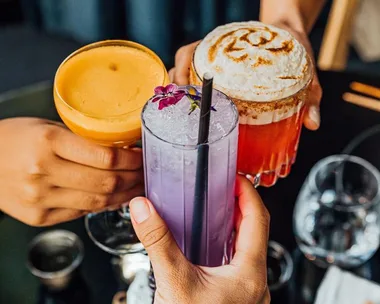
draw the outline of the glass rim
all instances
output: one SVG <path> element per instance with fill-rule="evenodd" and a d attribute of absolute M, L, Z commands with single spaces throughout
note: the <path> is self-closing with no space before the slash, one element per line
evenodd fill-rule
<path fill-rule="evenodd" d="M 275 283 L 268 286 L 270 290 L 271 291 L 275 291 L 279 289 L 285 285 L 287 283 L 288 283 L 291 278 L 294 271 L 294 263 L 290 253 L 289 252 L 284 246 L 277 242 L 269 239 L 268 244 L 268 251 L 267 255 L 269 256 L 269 250 L 271 249 L 278 254 L 282 256 L 283 259 L 286 264 L 286 267 L 284 271 L 282 271 L 278 281 Z M 279 259 L 272 255 L 271 257 L 277 259 L 275 260 L 279 261 Z"/>
<path fill-rule="evenodd" d="M 147 127 L 145 122 L 144 115 L 145 110 L 148 105 L 148 103 L 152 100 L 154 96 L 149 99 L 144 106 L 141 115 L 141 120 L 144 132 L 146 131 L 157 139 L 176 148 L 184 150 L 197 150 L 200 146 L 211 145 L 215 144 L 230 136 L 234 130 L 238 128 L 239 122 L 239 114 L 236 106 L 229 96 L 217 89 L 213 88 L 213 89 L 223 95 L 228 101 L 235 115 L 235 120 L 233 125 L 227 133 L 213 141 L 207 143 L 201 144 L 180 144 L 171 142 L 162 138 L 154 133 L 151 129 Z M 187 86 L 178 86 L 180 88 Z M 199 85 L 195 87 L 200 87 Z"/>
<path fill-rule="evenodd" d="M 87 215 L 84 217 L 85 227 L 87 233 L 89 237 L 93 242 L 96 246 L 97 246 L 102 250 L 110 254 L 117 256 L 121 256 L 129 254 L 134 254 L 141 253 L 145 252 L 145 248 L 143 246 L 141 242 L 138 242 L 133 245 L 140 245 L 135 248 L 125 249 L 124 248 L 114 249 L 110 247 L 108 247 L 96 239 L 91 230 L 89 220 L 90 222 L 90 216 L 94 214 L 102 214 L 104 217 L 106 212 L 111 212 L 109 211 L 105 211 L 103 212 L 95 213 L 91 213 Z M 99 218 L 95 220 L 99 221 Z M 116 212 L 118 211 L 113 211 Z"/>
<path fill-rule="evenodd" d="M 44 279 L 52 279 L 65 276 L 73 272 L 82 263 L 84 256 L 84 247 L 83 243 L 79 237 L 71 231 L 60 229 L 43 232 L 34 237 L 28 247 L 28 253 L 27 266 L 31 273 L 37 277 Z M 39 269 L 35 267 L 30 258 L 30 254 L 35 247 L 48 236 L 55 234 L 62 236 L 66 236 L 70 238 L 73 242 L 78 250 L 78 253 L 74 260 L 71 264 L 60 270 L 56 271 L 44 271 Z"/>
<path fill-rule="evenodd" d="M 380 201 L 380 172 L 376 167 L 366 160 L 360 157 L 352 155 L 346 154 L 335 154 L 324 158 L 318 161 L 312 168 L 307 178 L 308 179 L 307 184 L 311 189 L 319 191 L 319 187 L 317 185 L 316 178 L 321 169 L 325 167 L 329 164 L 338 163 L 350 163 L 358 165 L 362 167 L 368 171 L 374 176 L 377 181 L 377 190 L 375 195 L 372 199 L 367 202 L 362 204 L 357 202 L 349 205 L 342 205 L 331 207 L 336 209 L 350 211 L 357 208 L 367 208 Z"/>
<path fill-rule="evenodd" d="M 92 43 L 86 45 L 73 52 L 64 59 L 59 66 L 55 74 L 53 88 L 54 92 L 62 103 L 66 107 L 78 114 L 85 117 L 90 118 L 101 120 L 105 120 L 122 118 L 138 110 L 143 108 L 143 106 L 122 114 L 116 115 L 105 116 L 97 115 L 93 115 L 82 112 L 69 104 L 62 96 L 59 91 L 58 87 L 56 83 L 59 74 L 63 66 L 71 59 L 84 52 L 94 49 L 109 46 L 118 46 L 137 49 L 142 51 L 146 53 L 152 57 L 161 66 L 164 77 L 163 82 L 159 85 L 164 85 L 166 77 L 167 72 L 164 64 L 158 55 L 153 51 L 147 47 L 139 43 L 127 40 L 116 40 L 105 40 Z"/>
<path fill-rule="evenodd" d="M 308 78 L 304 85 L 300 89 L 293 93 L 285 97 L 280 98 L 266 101 L 259 101 L 243 99 L 235 97 L 231 95 L 230 98 L 235 99 L 239 100 L 243 102 L 270 103 L 278 102 L 282 102 L 294 97 L 295 96 L 308 89 L 316 73 L 315 71 L 315 67 L 314 63 L 309 54 L 306 53 L 306 57 L 308 64 L 309 67 L 308 72 Z M 202 76 L 201 78 L 196 68 L 194 63 L 195 55 L 200 43 L 197 44 L 192 55 L 192 59 L 191 64 L 198 80 L 202 81 Z M 220 91 L 220 87 L 218 90 Z M 216 86 L 218 85 L 213 84 Z"/>

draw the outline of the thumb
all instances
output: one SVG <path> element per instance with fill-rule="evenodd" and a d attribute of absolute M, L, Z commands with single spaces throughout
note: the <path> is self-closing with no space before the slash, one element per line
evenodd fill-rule
<path fill-rule="evenodd" d="M 176 271 L 180 265 L 187 262 L 186 258 L 185 258 L 172 235 L 163 219 L 159 215 L 152 204 L 147 198 L 139 197 L 132 200 L 129 205 L 133 227 L 139 239 L 144 246 L 149 256 L 157 281 L 160 276 L 164 278 L 170 276 L 171 272 Z"/>

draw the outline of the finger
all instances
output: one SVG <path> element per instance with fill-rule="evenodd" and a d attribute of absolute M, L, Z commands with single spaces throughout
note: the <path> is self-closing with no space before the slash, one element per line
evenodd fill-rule
<path fill-rule="evenodd" d="M 87 212 L 82 210 L 66 209 L 51 209 L 46 215 L 46 219 L 43 223 L 42 226 L 49 226 L 54 225 L 60 223 L 66 222 L 77 219 L 89 213 Z"/>
<path fill-rule="evenodd" d="M 9 208 L 9 210 L 4 210 L 8 215 L 28 225 L 38 227 L 48 226 L 76 219 L 83 216 L 88 213 L 82 210 L 64 209 L 42 209 L 34 207 L 26 206 L 15 203 L 17 204 L 12 204 L 12 208 Z"/>
<path fill-rule="evenodd" d="M 175 57 L 175 65 L 174 82 L 179 85 L 185 85 L 189 84 L 190 67 L 194 51 L 196 47 L 199 43 L 199 41 L 198 41 L 183 47 L 178 50 Z"/>
<path fill-rule="evenodd" d="M 151 202 L 145 198 L 139 197 L 129 203 L 132 223 L 137 235 L 147 252 L 151 261 L 157 281 L 161 278 L 166 278 L 171 277 L 173 271 L 178 271 L 179 267 L 183 267 L 187 262 L 167 226 L 164 221 L 155 210 Z"/>
<path fill-rule="evenodd" d="M 305 127 L 311 130 L 316 130 L 319 128 L 321 119 L 320 116 L 320 104 L 322 96 L 322 91 L 317 74 L 315 74 L 315 75 L 309 89 L 308 100 L 306 107 L 306 110 L 304 118 L 304 123 Z"/>
<path fill-rule="evenodd" d="M 52 185 L 62 188 L 67 188 L 102 194 L 109 194 L 126 191 L 134 187 L 139 184 L 143 184 L 144 180 L 143 170 L 142 169 L 135 171 L 115 171 L 103 170 L 85 166 L 58 158 L 57 156 L 52 165 L 48 168 L 49 172 L 47 179 L 47 182 Z"/>
<path fill-rule="evenodd" d="M 86 140 L 62 128 L 57 128 L 57 133 L 53 138 L 53 150 L 55 154 L 64 159 L 81 164 L 96 168 L 118 170 L 136 170 L 142 167 L 142 152 L 135 149 L 120 149 L 101 146 Z"/>
<path fill-rule="evenodd" d="M 241 220 L 240 225 L 237 230 L 236 241 L 236 251 L 232 263 L 239 266 L 246 267 L 249 265 L 256 265 L 260 263 L 265 265 L 266 261 L 269 232 L 269 214 L 259 195 L 250 182 L 245 177 L 237 176 L 236 193 L 241 214 Z"/>
<path fill-rule="evenodd" d="M 168 73 L 169 77 L 169 81 L 172 83 L 174 82 L 175 70 L 175 68 L 172 68 Z"/>
<path fill-rule="evenodd" d="M 127 191 L 110 194 L 99 194 L 64 188 L 53 188 L 46 196 L 42 198 L 39 204 L 45 208 L 61 208 L 90 211 L 102 211 L 110 208 L 115 209 L 129 201 L 135 197 L 144 194 L 144 186 L 140 184 Z"/>
<path fill-rule="evenodd" d="M 260 302 L 260 304 L 267 304 L 271 303 L 271 298 L 269 288 L 266 288 L 266 290 L 263 297 Z"/>

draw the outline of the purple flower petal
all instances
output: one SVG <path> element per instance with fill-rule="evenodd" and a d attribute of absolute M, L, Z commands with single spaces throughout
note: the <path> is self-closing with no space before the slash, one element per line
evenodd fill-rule
<path fill-rule="evenodd" d="M 160 100 L 158 109 L 161 110 L 171 105 L 173 105 L 177 103 L 177 102 L 175 98 L 176 97 L 171 96 L 169 97 L 161 98 L 161 100 Z"/>
<path fill-rule="evenodd" d="M 154 89 L 155 95 L 161 95 L 165 94 L 165 87 L 161 86 L 158 86 Z"/>
<path fill-rule="evenodd" d="M 163 102 L 162 103 L 162 99 L 159 103 L 158 110 L 161 110 L 165 108 L 166 107 L 168 106 Z"/>
<path fill-rule="evenodd" d="M 167 85 L 164 89 L 164 93 L 166 94 L 173 93 L 178 89 L 178 86 L 177 85 L 172 83 L 172 84 Z"/>
<path fill-rule="evenodd" d="M 178 102 L 187 94 L 184 92 L 176 91 L 173 95 L 173 96 L 176 100 Z"/>
<path fill-rule="evenodd" d="M 166 104 L 169 105 L 174 105 L 180 100 L 177 100 L 175 96 L 169 96 L 171 97 L 167 97 L 165 101 Z"/>
<path fill-rule="evenodd" d="M 154 103 L 161 100 L 163 97 L 161 96 L 155 96 L 151 101 Z"/>

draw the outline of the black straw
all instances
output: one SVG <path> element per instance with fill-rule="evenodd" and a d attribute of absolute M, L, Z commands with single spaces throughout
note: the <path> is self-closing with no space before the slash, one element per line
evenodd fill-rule
<path fill-rule="evenodd" d="M 203 242 L 202 239 L 202 234 L 204 219 L 204 214 L 208 204 L 208 170 L 209 148 L 208 142 L 209 136 L 210 118 L 212 101 L 213 83 L 213 76 L 207 73 L 203 76 L 202 98 L 200 108 L 200 116 L 198 138 L 197 166 L 196 168 L 195 187 L 194 204 L 192 228 L 191 251 L 191 257 L 190 259 L 193 264 L 200 264 L 201 258 L 201 250 Z"/>

